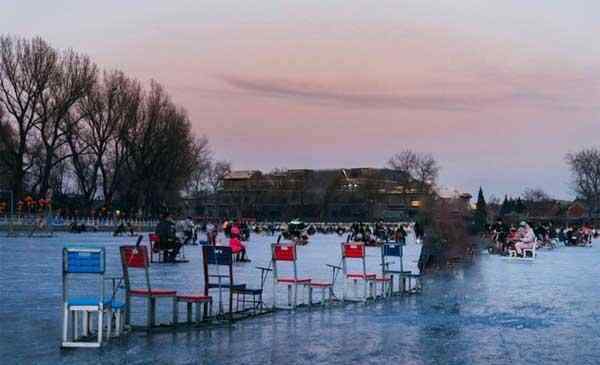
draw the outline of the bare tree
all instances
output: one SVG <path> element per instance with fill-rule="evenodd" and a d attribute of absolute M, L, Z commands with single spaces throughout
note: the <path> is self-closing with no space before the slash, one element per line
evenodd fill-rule
<path fill-rule="evenodd" d="M 39 194 L 44 197 L 49 187 L 52 170 L 55 166 L 70 157 L 66 150 L 67 140 L 66 133 L 74 130 L 68 126 L 72 119 L 68 117 L 73 107 L 80 99 L 89 94 L 96 82 L 97 69 L 87 56 L 81 55 L 69 50 L 59 55 L 58 61 L 51 75 L 47 90 L 42 95 L 36 112 L 39 116 L 35 126 L 38 131 L 44 150 L 44 156 L 39 178 Z"/>
<path fill-rule="evenodd" d="M 17 143 L 16 138 L 16 134 L 7 120 L 4 119 L 5 114 L 2 106 L 0 103 L 0 189 L 7 189 L 12 186 L 13 172 L 15 153 Z"/>
<path fill-rule="evenodd" d="M 31 167 L 30 152 L 36 125 L 39 121 L 38 111 L 40 106 L 40 102 L 48 88 L 56 68 L 58 55 L 46 42 L 39 38 L 29 40 L 8 36 L 0 36 L 0 103 L 8 114 L 7 123 L 15 133 L 16 143 L 10 152 L 13 156 L 11 161 L 12 179 L 12 188 L 18 198 L 22 197 L 25 187 L 26 175 Z"/>
<path fill-rule="evenodd" d="M 190 179 L 186 188 L 188 195 L 195 197 L 197 197 L 208 190 L 207 179 L 212 162 L 212 156 L 209 148 L 208 139 L 204 136 L 195 139 L 195 161 Z"/>
<path fill-rule="evenodd" d="M 433 156 L 434 155 L 415 152 L 411 150 L 405 150 L 391 157 L 386 165 L 392 169 L 404 172 L 414 180 L 417 181 L 422 191 L 428 191 L 429 188 L 435 186 L 441 168 Z"/>
<path fill-rule="evenodd" d="M 136 123 L 128 128 L 126 133 L 123 137 L 127 151 L 126 168 L 126 176 L 122 178 L 125 190 L 127 205 L 154 212 L 167 206 L 176 200 L 187 185 L 197 162 L 196 141 L 191 131 L 191 124 L 186 112 L 174 104 L 162 86 L 156 82 L 152 81 L 148 92 L 144 99 L 140 116 Z"/>
<path fill-rule="evenodd" d="M 127 131 L 128 125 L 137 119 L 141 100 L 141 87 L 137 81 L 128 78 L 120 71 L 103 72 L 102 80 L 95 84 L 92 90 L 78 102 L 78 106 L 74 121 L 66 125 L 71 129 L 67 135 L 67 141 L 69 145 L 73 167 L 78 183 L 79 188 L 86 200 L 91 201 L 97 195 L 97 191 L 100 186 L 102 195 L 107 204 L 111 203 L 127 154 L 123 147 L 121 136 Z"/>
<path fill-rule="evenodd" d="M 573 153 L 566 154 L 566 160 L 570 168 L 572 177 L 572 188 L 579 198 L 588 204 L 590 214 L 598 213 L 600 209 L 600 147 L 593 147 Z"/>
<path fill-rule="evenodd" d="M 216 193 L 222 189 L 224 180 L 227 175 L 231 172 L 231 163 L 227 161 L 213 161 L 209 166 L 207 170 L 206 181 L 210 189 L 214 193 Z"/>
<path fill-rule="evenodd" d="M 539 188 L 526 188 L 522 196 L 523 201 L 528 202 L 544 202 L 552 200 L 550 196 L 543 189 Z"/>

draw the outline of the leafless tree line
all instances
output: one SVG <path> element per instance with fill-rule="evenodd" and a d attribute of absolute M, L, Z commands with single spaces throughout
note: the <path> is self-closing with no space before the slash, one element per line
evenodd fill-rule
<path fill-rule="evenodd" d="M 129 77 L 120 71 L 103 71 L 86 56 L 71 50 L 62 51 L 53 48 L 40 38 L 26 39 L 5 35 L 0 38 L 0 182 L 21 198 L 27 194 L 45 198 L 51 190 L 56 193 L 72 192 L 91 205 L 100 199 L 107 205 L 119 202 L 130 210 L 156 211 L 187 188 L 199 177 L 207 185 L 210 166 L 214 169 L 207 138 L 194 136 L 187 112 L 172 101 L 163 87 L 153 80 L 147 89 L 137 80 Z"/>
<path fill-rule="evenodd" d="M 566 161 L 570 168 L 572 177 L 571 185 L 578 198 L 587 203 L 590 214 L 600 214 L 600 147 L 592 147 L 573 153 L 566 154 Z"/>

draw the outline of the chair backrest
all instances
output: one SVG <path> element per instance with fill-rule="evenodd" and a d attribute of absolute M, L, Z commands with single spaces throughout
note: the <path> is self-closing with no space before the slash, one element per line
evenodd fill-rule
<path fill-rule="evenodd" d="M 364 259 L 365 255 L 365 247 L 364 243 L 360 242 L 343 242 L 342 245 L 342 258 L 357 258 Z"/>
<path fill-rule="evenodd" d="M 272 260 L 277 261 L 296 261 L 297 257 L 296 244 L 272 244 Z"/>
<path fill-rule="evenodd" d="M 394 244 L 384 244 L 382 247 L 382 255 L 385 257 L 400 257 L 400 259 L 403 255 L 403 248 L 401 244 L 397 243 L 392 243 Z"/>
<path fill-rule="evenodd" d="M 156 252 L 160 250 L 159 243 L 159 237 L 157 234 L 153 233 L 149 233 L 149 239 L 151 250 L 154 252 Z"/>
<path fill-rule="evenodd" d="M 225 276 L 227 276 L 229 286 L 230 285 L 234 285 L 233 272 L 233 255 L 231 247 L 227 246 L 218 246 L 206 245 L 202 247 L 203 255 L 204 283 L 205 281 L 205 293 L 207 294 L 209 288 L 224 284 L 221 279 Z M 212 274 L 210 271 L 209 266 L 216 266 L 216 274 Z M 221 274 L 220 267 L 225 266 L 227 269 L 225 274 Z M 211 278 L 216 278 L 216 281 L 211 281 Z"/>
<path fill-rule="evenodd" d="M 65 246 L 63 249 L 63 300 L 66 301 L 69 289 L 67 278 L 76 275 L 84 274 L 97 276 L 99 280 L 100 300 L 102 304 L 104 293 L 105 253 L 105 248 L 101 247 L 83 246 Z"/>
<path fill-rule="evenodd" d="M 278 277 L 278 271 L 277 262 L 280 261 L 285 262 L 289 262 L 293 264 L 293 276 L 295 280 L 297 277 L 297 268 L 296 264 L 297 256 L 297 248 L 296 244 L 292 243 L 276 243 L 272 245 L 272 256 L 273 276 L 275 281 Z"/>
<path fill-rule="evenodd" d="M 63 274 L 70 274 L 83 273 L 88 274 L 104 274 L 105 270 L 105 248 L 79 247 L 64 247 L 63 252 Z"/>
<path fill-rule="evenodd" d="M 232 248 L 229 246 L 203 246 L 203 258 L 204 262 L 210 265 L 231 266 L 233 262 L 232 257 Z"/>
<path fill-rule="evenodd" d="M 145 273 L 145 280 L 147 289 L 151 290 L 149 275 L 149 258 L 147 246 L 130 245 L 120 246 L 120 254 L 121 258 L 124 282 L 127 290 L 131 289 L 129 269 L 142 269 Z"/>
<path fill-rule="evenodd" d="M 349 258 L 350 259 L 360 260 L 363 274 L 366 274 L 366 261 L 365 256 L 366 252 L 365 248 L 365 244 L 361 242 L 343 242 L 341 245 L 342 251 L 342 271 L 344 274 L 348 273 L 348 266 L 347 262 Z"/>
<path fill-rule="evenodd" d="M 381 259 L 382 273 L 385 274 L 388 272 L 392 272 L 397 270 L 392 270 L 388 267 L 393 264 L 392 262 L 388 262 L 386 258 L 391 257 L 397 258 L 399 262 L 399 271 L 404 271 L 403 264 L 403 243 L 386 243 L 381 246 L 381 252 L 382 256 Z"/>
<path fill-rule="evenodd" d="M 120 249 L 121 256 L 123 267 L 127 269 L 133 268 L 136 269 L 147 269 L 149 265 L 149 258 L 147 248 L 146 246 L 121 246 Z"/>

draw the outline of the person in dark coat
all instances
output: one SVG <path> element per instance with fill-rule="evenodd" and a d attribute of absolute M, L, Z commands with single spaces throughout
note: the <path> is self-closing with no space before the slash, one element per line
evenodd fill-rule
<path fill-rule="evenodd" d="M 175 262 L 177 256 L 180 250 L 182 245 L 176 236 L 176 226 L 170 213 L 166 213 L 161 215 L 161 219 L 157 225 L 155 231 L 159 238 L 159 246 L 161 250 L 165 250 L 165 261 L 171 262 Z"/>

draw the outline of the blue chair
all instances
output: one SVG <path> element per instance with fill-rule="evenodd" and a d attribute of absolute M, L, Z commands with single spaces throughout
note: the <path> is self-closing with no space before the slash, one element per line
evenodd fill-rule
<path fill-rule="evenodd" d="M 105 261 L 105 249 L 100 247 L 64 247 L 63 252 L 63 305 L 64 315 L 63 326 L 62 347 L 100 347 L 103 340 L 104 314 L 108 312 L 112 316 L 110 298 L 105 298 L 104 287 Z M 70 281 L 76 278 L 83 280 L 84 278 L 97 280 L 97 291 L 93 294 L 78 295 L 73 297 L 69 297 Z M 97 338 L 94 342 L 79 340 L 90 336 L 90 321 L 93 314 L 97 314 Z M 79 330 L 80 314 L 82 319 L 81 334 Z M 69 337 L 69 324 L 71 324 L 72 333 Z M 86 285 L 87 289 L 92 285 Z"/>
<path fill-rule="evenodd" d="M 397 291 L 401 293 L 407 291 L 407 278 L 408 280 L 409 288 L 411 284 L 410 282 L 414 274 L 410 271 L 404 270 L 403 259 L 403 243 L 386 243 L 381 246 L 381 258 L 382 276 L 387 278 L 389 277 L 391 281 L 390 286 L 390 290 L 393 295 L 394 291 L 394 282 L 395 277 L 398 277 L 399 287 Z M 388 258 L 392 258 L 397 260 L 397 263 L 393 261 L 389 261 Z"/>

